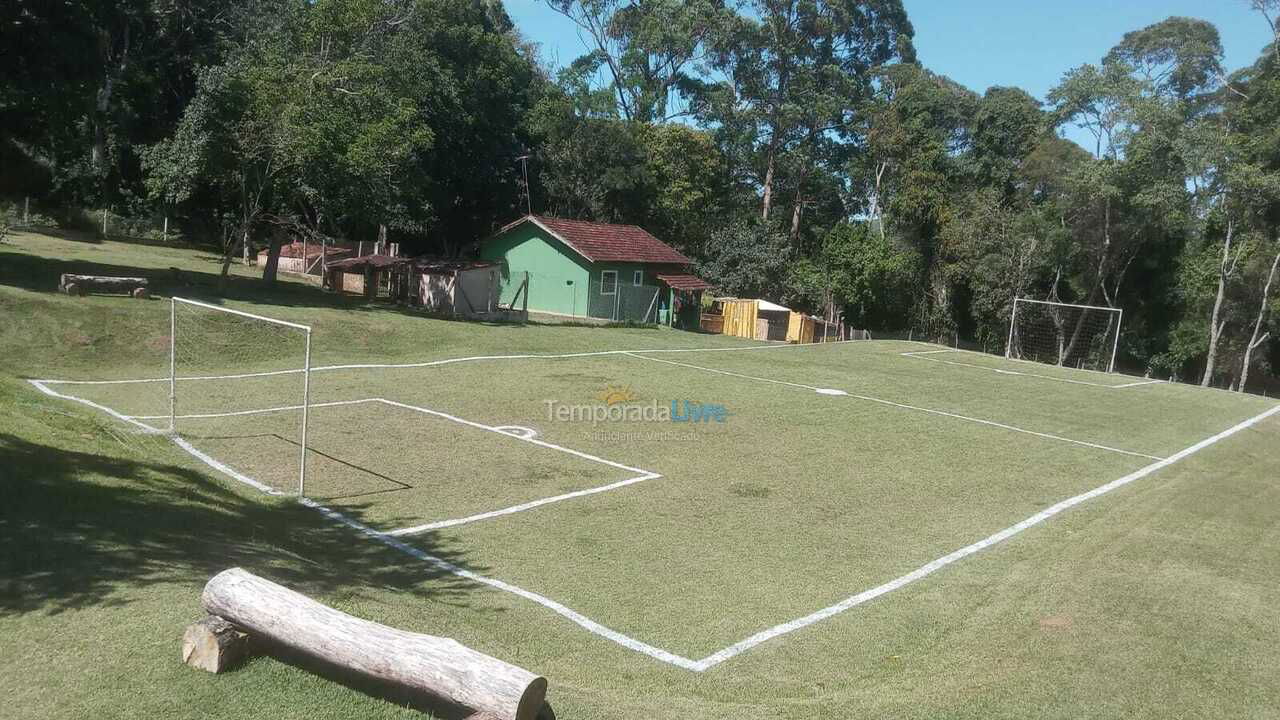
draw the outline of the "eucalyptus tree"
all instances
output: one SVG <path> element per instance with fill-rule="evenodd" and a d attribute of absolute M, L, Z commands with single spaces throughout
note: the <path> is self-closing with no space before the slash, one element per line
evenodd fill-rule
<path fill-rule="evenodd" d="M 545 0 L 550 7 L 573 21 L 590 47 L 588 52 L 571 63 L 567 77 L 580 94 L 598 99 L 604 94 L 612 98 L 617 116 L 625 120 L 646 123 L 664 122 L 689 113 L 683 96 L 694 86 L 712 47 L 735 15 L 723 0 Z M 607 78 L 602 87 L 597 83 L 600 74 Z"/>
<path fill-rule="evenodd" d="M 700 109 L 704 122 L 727 128 L 750 149 L 753 171 L 761 193 L 760 216 L 767 221 L 774 205 L 777 177 L 784 162 L 789 162 L 796 208 L 805 201 L 805 183 L 818 164 L 839 168 L 841 155 L 835 146 L 855 135 L 861 107 L 874 90 L 877 70 L 892 61 L 914 62 L 913 29 L 899 0 L 745 0 L 745 12 L 717 50 L 715 67 L 721 79 L 708 83 Z"/>

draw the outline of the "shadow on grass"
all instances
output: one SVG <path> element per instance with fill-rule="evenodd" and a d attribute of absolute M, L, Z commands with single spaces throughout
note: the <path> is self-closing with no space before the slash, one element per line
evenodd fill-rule
<path fill-rule="evenodd" d="M 0 433 L 0 604 L 0 614 L 39 612 L 54 613 L 83 607 L 126 604 L 131 590 L 160 583 L 183 582 L 201 583 L 227 567 L 241 566 L 313 596 L 347 596 L 371 587 L 387 588 L 435 601 L 458 602 L 476 586 L 353 532 L 288 499 L 242 497 L 192 469 L 117 456 L 76 452 Z M 416 546 L 450 563 L 465 564 L 461 555 L 427 536 L 414 539 Z M 348 516 L 360 521 L 359 507 L 343 509 Z"/>

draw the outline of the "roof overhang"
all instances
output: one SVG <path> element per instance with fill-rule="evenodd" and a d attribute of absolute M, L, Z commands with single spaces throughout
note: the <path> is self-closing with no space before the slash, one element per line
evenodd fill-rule
<path fill-rule="evenodd" d="M 659 281 L 676 290 L 685 290 L 689 291 L 709 289 L 713 287 L 711 284 L 691 274 L 657 274 L 656 277 Z"/>

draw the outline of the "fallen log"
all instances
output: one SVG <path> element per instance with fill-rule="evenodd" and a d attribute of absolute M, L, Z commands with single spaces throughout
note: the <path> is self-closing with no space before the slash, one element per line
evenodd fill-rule
<path fill-rule="evenodd" d="M 211 615 L 187 627 L 183 637 L 182 648 L 183 661 L 192 667 L 214 673 L 222 672 L 237 662 L 248 653 L 249 637 L 226 620 L 215 615 Z"/>
<path fill-rule="evenodd" d="M 544 704 L 547 682 L 543 677 L 466 647 L 452 639 L 404 631 L 353 617 L 237 567 L 215 575 L 206 586 L 201 600 L 205 611 L 225 619 L 241 630 L 355 672 L 413 690 L 422 691 L 495 717 L 513 720 L 533 720 Z"/>
<path fill-rule="evenodd" d="M 121 293 L 145 298 L 149 279 L 141 277 L 120 277 L 87 275 L 64 273 L 60 277 L 59 289 L 69 294 L 83 295 L 88 292 Z M 144 290 L 140 295 L 137 290 Z"/>

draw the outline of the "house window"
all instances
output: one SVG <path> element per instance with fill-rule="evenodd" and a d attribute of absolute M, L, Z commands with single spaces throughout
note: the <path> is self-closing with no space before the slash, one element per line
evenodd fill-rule
<path fill-rule="evenodd" d="M 639 270 L 635 270 L 633 274 L 633 286 L 639 287 L 643 285 L 643 271 Z"/>
<path fill-rule="evenodd" d="M 601 295 L 612 295 L 616 294 L 618 280 L 616 271 L 610 270 L 606 270 L 601 272 Z"/>

